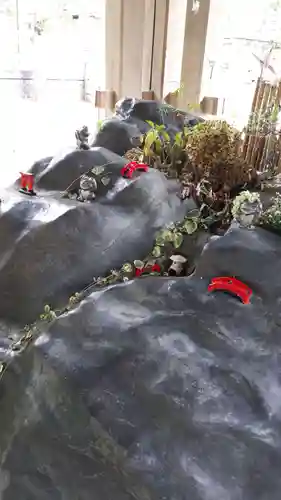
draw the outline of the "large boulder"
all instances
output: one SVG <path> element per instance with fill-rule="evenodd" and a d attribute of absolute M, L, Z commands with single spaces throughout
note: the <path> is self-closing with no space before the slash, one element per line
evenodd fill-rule
<path fill-rule="evenodd" d="M 242 229 L 236 227 L 232 227 L 223 238 L 215 237 L 211 240 L 211 244 L 206 249 L 199 260 L 196 272 L 197 276 L 204 276 L 210 278 L 217 276 L 233 276 L 246 282 L 255 292 L 254 297 L 260 297 L 271 308 L 279 304 L 279 297 L 281 297 L 281 282 L 275 278 L 281 273 L 281 241 L 279 237 L 269 231 L 259 228 L 254 230 Z"/>
<path fill-rule="evenodd" d="M 181 218 L 196 207 L 191 200 L 179 201 L 179 184 L 168 180 L 156 170 L 141 173 L 131 181 L 120 176 L 126 160 L 113 152 L 124 154 L 149 126 L 148 121 L 164 125 L 171 135 L 180 130 L 184 122 L 190 124 L 188 117 L 169 108 L 164 120 L 157 102 L 126 99 L 116 107 L 116 117 L 106 122 L 96 139 L 96 147 L 89 151 L 73 151 L 55 158 L 45 158 L 30 169 L 35 174 L 37 197 L 28 197 L 17 192 L 18 183 L 1 195 L 0 228 L 0 395 L 1 401 L 0 424 L 0 500 L 173 500 L 279 500 L 281 485 L 280 469 L 281 459 L 280 302 L 281 238 L 263 229 L 240 229 L 234 223 L 224 236 L 211 237 L 201 230 L 200 238 L 186 237 L 181 248 L 196 269 L 191 277 L 144 277 L 102 289 L 92 287 L 82 302 L 49 323 L 41 322 L 24 337 L 19 327 L 36 320 L 47 303 L 56 311 L 66 305 L 70 295 L 80 291 L 96 277 L 105 275 L 125 262 L 143 258 L 151 249 L 158 229 Z M 234 296 L 220 292 L 208 293 L 208 284 L 214 276 L 235 276 L 250 286 L 253 293 L 249 304 L 245 305 Z M 81 175 L 90 170 L 97 180 L 96 200 L 89 204 L 61 197 L 61 192 L 78 182 Z"/>
<path fill-rule="evenodd" d="M 121 156 L 125 155 L 126 152 L 139 144 L 139 139 L 142 132 L 140 124 L 131 121 L 121 120 L 116 117 L 104 121 L 101 128 L 97 134 L 92 145 L 94 147 L 103 147 Z M 149 128 L 148 124 L 143 123 L 145 127 L 147 131 Z"/>
<path fill-rule="evenodd" d="M 135 119 L 144 122 L 150 121 L 158 125 L 164 124 L 167 128 L 172 127 L 176 128 L 178 130 L 182 130 L 184 124 L 188 125 L 190 120 L 192 121 L 191 126 L 203 120 L 194 115 L 187 112 L 176 109 L 160 101 L 152 100 L 142 100 L 134 98 L 128 98 L 128 97 L 119 101 L 116 105 L 116 115 L 123 119 Z"/>
<path fill-rule="evenodd" d="M 41 159 L 35 162 L 34 163 L 30 169 L 29 172 L 36 176 L 42 173 L 49 165 L 53 158 L 53 156 L 49 156 Z"/>
<path fill-rule="evenodd" d="M 279 500 L 281 484 L 280 468 L 281 416 L 280 345 L 279 294 L 280 238 L 265 231 L 232 230 L 223 237 L 213 239 L 204 251 L 197 273 L 190 278 L 144 278 L 93 293 L 74 310 L 56 320 L 21 357 L 15 358 L 2 383 L 0 420 L 1 480 L 4 500 L 19 498 L 30 500 L 76 499 L 161 500 L 165 499 L 224 500 Z M 210 295 L 206 290 L 212 273 L 237 275 L 254 286 L 250 305 L 243 305 L 237 298 L 218 292 Z"/>
<path fill-rule="evenodd" d="M 121 169 L 127 162 L 125 159 L 112 152 L 107 149 L 99 147 L 96 147 L 90 150 L 75 150 L 64 155 L 59 155 L 58 157 L 54 157 L 44 170 L 35 177 L 36 187 L 40 189 L 55 191 L 64 191 L 85 173 L 95 167 L 103 167 L 106 171 L 110 172 L 110 176 L 115 179 L 120 176 Z"/>
<path fill-rule="evenodd" d="M 34 321 L 46 303 L 55 307 L 61 307 L 72 293 L 78 292 L 95 277 L 103 276 L 113 268 L 119 268 L 125 261 L 143 258 L 151 249 L 156 231 L 167 223 L 182 219 L 188 207 L 178 199 L 178 185 L 166 179 L 161 173 L 152 170 L 131 181 L 123 179 L 118 169 L 119 181 L 103 187 L 103 196 L 89 204 L 54 196 L 46 192 L 38 193 L 36 197 L 30 198 L 14 191 L 6 193 L 3 199 L 0 220 L 0 296 L 0 318 L 21 323 Z M 66 169 L 62 165 L 58 171 L 62 176 L 49 178 L 50 188 L 63 187 L 62 179 Z M 90 162 L 91 152 L 87 152 L 86 159 Z M 113 164 L 106 167 L 111 173 Z M 189 203 L 190 208 L 194 208 L 193 203 Z M 117 171 L 112 173 L 117 177 Z"/>
<path fill-rule="evenodd" d="M 194 115 L 178 110 L 159 101 L 149 100 L 141 100 L 127 97 L 117 102 L 116 107 L 115 114 L 111 119 L 105 120 L 97 134 L 92 146 L 102 146 L 120 155 L 124 155 L 129 150 L 138 145 L 140 136 L 145 133 L 151 128 L 149 122 L 158 125 L 164 125 L 172 140 L 176 133 L 183 130 L 183 126 L 193 126 L 203 120 Z"/>

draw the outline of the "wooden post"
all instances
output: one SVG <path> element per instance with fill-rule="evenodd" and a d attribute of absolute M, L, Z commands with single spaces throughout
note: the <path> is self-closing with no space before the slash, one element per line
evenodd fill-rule
<path fill-rule="evenodd" d="M 213 115 L 217 115 L 218 107 L 218 98 L 216 97 L 209 97 L 205 96 L 200 103 L 200 107 L 203 113 Z"/>
<path fill-rule="evenodd" d="M 176 108 L 178 107 L 178 93 L 176 92 L 170 92 L 170 93 L 166 95 L 164 99 L 166 103 Z"/>
<path fill-rule="evenodd" d="M 210 8 L 210 0 L 201 0 L 199 11 L 195 14 L 192 10 L 192 1 L 188 0 L 186 12 L 186 20 L 182 62 L 181 77 L 181 90 L 179 98 L 179 106 L 183 109 L 187 109 L 188 104 L 189 105 L 199 104 L 205 49 Z"/>
<path fill-rule="evenodd" d="M 166 47 L 167 25 L 169 0 L 106 0 L 106 89 L 115 91 L 117 99 L 127 96 L 141 98 L 143 89 L 153 91 L 158 98 L 162 98 Z"/>
<path fill-rule="evenodd" d="M 155 96 L 154 91 L 148 90 L 150 91 L 142 91 L 142 99 L 147 100 L 154 100 L 155 98 Z"/>
<path fill-rule="evenodd" d="M 105 91 L 97 90 L 95 94 L 95 107 L 99 109 L 104 109 L 112 111 L 114 108 L 117 101 L 116 100 L 116 92 L 114 91 Z"/>

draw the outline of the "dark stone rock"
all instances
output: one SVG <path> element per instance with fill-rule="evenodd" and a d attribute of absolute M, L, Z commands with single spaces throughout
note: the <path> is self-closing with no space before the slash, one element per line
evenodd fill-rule
<path fill-rule="evenodd" d="M 35 176 L 42 174 L 43 172 L 49 165 L 53 159 L 52 155 L 48 157 L 44 158 L 34 163 L 29 171 L 31 173 Z"/>
<path fill-rule="evenodd" d="M 61 307 L 73 293 L 79 291 L 95 277 L 105 275 L 113 268 L 118 268 L 126 261 L 144 257 L 151 250 L 156 231 L 167 223 L 181 219 L 187 208 L 177 197 L 178 185 L 166 180 L 162 174 L 152 170 L 131 182 L 120 177 L 113 187 L 104 185 L 104 197 L 100 196 L 100 200 L 89 204 L 54 197 L 45 193 L 43 197 L 40 193 L 32 199 L 16 193 L 7 195 L 3 200 L 0 221 L 1 238 L 0 243 L 0 295 L 0 318 L 21 323 L 35 321 L 45 304 L 50 304 L 54 307 Z M 85 167 L 90 165 L 92 152 L 81 152 L 77 155 L 85 155 Z M 58 179 L 57 187 L 64 177 L 56 177 L 54 172 L 54 177 L 49 179 L 50 187 Z M 62 172 L 66 170 L 63 165 Z M 191 203 L 190 208 L 195 208 Z"/>
<path fill-rule="evenodd" d="M 149 121 L 159 125 L 164 124 L 167 131 L 173 140 L 175 134 L 183 129 L 184 125 L 189 126 L 193 126 L 203 120 L 191 114 L 179 111 L 158 101 L 140 100 L 133 98 L 126 98 L 116 103 L 116 113 L 114 117 L 105 121 L 102 126 L 102 129 L 98 132 L 92 146 L 102 146 L 122 156 L 129 150 L 139 145 L 139 137 L 150 129 Z"/>
<path fill-rule="evenodd" d="M 161 113 L 162 107 L 160 102 L 151 100 L 141 100 L 127 97 L 119 101 L 116 105 L 115 111 L 116 115 L 124 119 L 127 118 L 136 118 L 142 121 L 151 121 L 156 124 L 163 124 L 164 113 Z"/>
<path fill-rule="evenodd" d="M 29 170 L 28 172 L 33 174 L 36 182 L 36 180 L 37 176 L 41 175 L 46 169 L 50 163 L 52 161 L 53 157 L 46 157 L 35 162 Z M 14 186 L 18 189 L 21 187 L 21 176 L 15 181 Z"/>
<path fill-rule="evenodd" d="M 204 119 L 203 118 L 199 116 L 193 115 L 190 113 L 186 113 L 184 120 L 184 126 L 193 127 L 199 123 L 203 123 L 204 121 Z"/>
<path fill-rule="evenodd" d="M 195 206 L 191 201 L 181 202 L 177 196 L 179 186 L 156 171 L 141 174 L 131 182 L 120 177 L 120 169 L 127 161 L 107 150 L 97 148 L 90 151 L 74 151 L 63 158 L 38 162 L 32 168 L 37 180 L 37 197 L 28 198 L 12 189 L 3 194 L 0 216 L 0 361 L 9 364 L 3 375 L 0 364 L 0 453 L 1 457 L 0 496 L 3 500 L 187 500 L 279 500 L 281 485 L 280 469 L 281 457 L 280 302 L 281 238 L 261 228 L 250 230 L 231 227 L 224 236 L 212 238 L 204 247 L 208 237 L 204 232 L 185 239 L 182 249 L 198 267 L 190 278 L 142 278 L 92 293 L 77 308 L 57 318 L 23 353 L 11 346 L 21 335 L 14 323 L 21 325 L 36 320 L 47 302 L 55 309 L 65 305 L 70 295 L 81 290 L 94 276 L 103 275 L 127 261 L 143 258 L 150 250 L 157 230 L 166 224 L 180 219 Z M 104 135 L 109 149 L 119 148 L 116 132 L 120 123 L 120 148 L 124 150 L 124 137 L 131 141 L 134 134 L 140 131 L 158 110 L 152 105 L 126 100 L 118 117 L 108 122 L 112 132 Z M 80 175 L 94 168 L 97 190 L 95 203 L 83 203 L 63 198 L 55 191 L 63 191 Z M 237 277 L 253 289 L 250 304 L 244 305 L 237 298 L 222 292 L 207 293 L 210 278 L 223 275 Z M 176 134 L 177 124 L 166 121 L 167 128 Z"/>
<path fill-rule="evenodd" d="M 128 117 L 121 122 L 129 126 L 133 126 L 135 130 L 138 130 L 140 135 L 147 133 L 151 128 L 151 127 L 147 122 L 140 119 L 136 117 Z M 137 146 L 139 145 L 139 136 L 136 137 L 136 133 L 131 142 Z"/>
<path fill-rule="evenodd" d="M 139 144 L 139 139 L 141 132 L 137 124 L 131 121 L 127 122 L 114 117 L 111 119 L 109 119 L 104 122 L 101 129 L 97 134 L 95 138 L 92 146 L 95 147 L 97 146 L 105 148 L 121 156 L 123 156 L 126 152 L 134 147 Z"/>
<path fill-rule="evenodd" d="M 179 499 L 280 500 L 281 429 L 280 332 L 279 312 L 280 292 L 279 283 L 280 239 L 263 230 L 251 231 L 236 229 L 210 242 L 204 252 L 196 274 L 190 278 L 144 278 L 93 293 L 77 309 L 55 321 L 48 332 L 43 333 L 34 346 L 16 359 L 2 382 L 0 423 L 1 471 L 5 488 L 4 499 L 89 499 L 148 500 Z M 233 274 L 252 284 L 254 292 L 250 304 L 245 306 L 232 296 L 218 292 L 211 294 L 206 291 L 211 276 Z"/>
<path fill-rule="evenodd" d="M 87 151 L 77 150 L 66 154 L 66 156 L 55 158 L 51 161 L 47 168 L 39 175 L 35 179 L 37 188 L 52 191 L 65 191 L 70 185 L 74 185 L 75 181 L 79 182 L 79 177 L 94 167 L 101 166 L 110 167 L 110 171 L 120 175 L 120 170 L 126 163 L 126 161 L 110 151 L 106 149 L 97 147 Z"/>
<path fill-rule="evenodd" d="M 274 278 L 281 273 L 281 252 L 280 237 L 264 229 L 256 228 L 255 230 L 232 228 L 222 237 L 213 237 L 210 242 L 206 247 L 201 257 L 196 271 L 196 275 L 211 278 L 217 276 L 234 276 L 249 285 L 254 291 L 255 296 L 261 296 L 264 301 L 269 301 L 268 307 L 273 306 L 275 301 L 281 296 L 281 283 Z"/>
<path fill-rule="evenodd" d="M 178 110 L 162 102 L 153 100 L 140 100 L 133 98 L 125 98 L 116 103 L 116 115 L 123 119 L 129 119 L 127 118 L 136 119 L 145 122 L 150 121 L 159 125 L 163 124 L 169 127 L 174 127 L 177 131 L 182 130 L 184 124 L 187 125 L 194 125 L 199 122 L 204 120 L 190 113 Z"/>
<path fill-rule="evenodd" d="M 189 113 L 180 111 L 158 101 L 140 100 L 133 98 L 124 98 L 116 104 L 116 112 L 113 118 L 105 120 L 100 131 L 99 130 L 93 142 L 93 146 L 100 146 L 108 149 L 123 157 L 126 152 L 134 147 L 139 145 L 139 137 L 150 129 L 149 121 L 159 125 L 164 124 L 167 131 L 172 139 L 178 131 L 182 131 L 184 126 L 193 126 L 203 120 Z"/>

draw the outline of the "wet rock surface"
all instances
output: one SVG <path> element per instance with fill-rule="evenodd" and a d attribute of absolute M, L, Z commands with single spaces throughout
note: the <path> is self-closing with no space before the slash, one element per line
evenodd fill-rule
<path fill-rule="evenodd" d="M 120 171 L 126 161 L 111 151 L 97 147 L 89 151 L 74 151 L 61 158 L 43 160 L 31 168 L 36 175 L 37 196 L 29 197 L 18 193 L 16 185 L 2 194 L 0 221 L 0 359 L 8 368 L 0 374 L 0 500 L 190 500 L 279 500 L 281 483 L 280 470 L 281 461 L 280 302 L 281 293 L 280 276 L 281 249 L 279 236 L 264 229 L 242 229 L 232 225 L 225 235 L 212 237 L 202 232 L 199 239 L 186 237 L 184 251 L 197 267 L 191 277 L 144 277 L 92 292 L 79 304 L 50 323 L 44 323 L 25 349 L 19 349 L 20 327 L 37 319 L 46 304 L 59 309 L 74 292 L 79 292 L 95 276 L 102 276 L 125 262 L 143 258 L 151 249 L 158 229 L 194 210 L 194 203 L 179 201 L 178 185 L 152 169 L 129 180 L 121 178 Z M 237 297 L 221 292 L 208 293 L 208 284 L 214 276 L 234 276 L 252 288 L 250 304 L 244 305 Z M 91 204 L 61 197 L 62 192 L 78 177 L 91 170 L 97 182 L 96 198 Z M 127 103 L 121 119 L 132 119 L 132 102 Z"/>

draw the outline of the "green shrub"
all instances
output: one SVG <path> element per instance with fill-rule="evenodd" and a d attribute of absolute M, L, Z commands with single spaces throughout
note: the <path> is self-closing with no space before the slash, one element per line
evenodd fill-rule
<path fill-rule="evenodd" d="M 271 229 L 279 233 L 281 233 L 281 196 L 278 192 L 277 195 L 273 198 L 272 203 L 272 204 L 268 209 L 263 212 L 261 219 L 261 225 L 269 229 Z"/>

